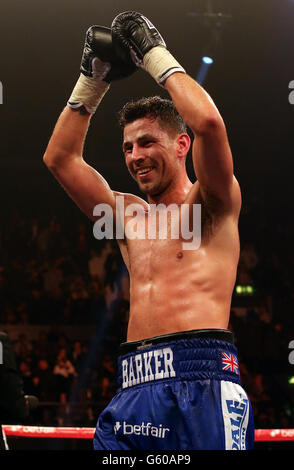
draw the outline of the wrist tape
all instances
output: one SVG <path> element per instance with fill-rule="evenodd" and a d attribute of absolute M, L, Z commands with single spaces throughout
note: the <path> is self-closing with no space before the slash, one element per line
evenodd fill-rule
<path fill-rule="evenodd" d="M 172 73 L 178 72 L 187 73 L 184 69 L 176 60 L 172 55 L 165 47 L 161 46 L 156 46 L 146 53 L 143 59 L 143 63 L 144 69 L 158 82 L 156 83 L 162 84 Z"/>
<path fill-rule="evenodd" d="M 95 78 L 87 77 L 81 73 L 79 78 L 67 103 L 70 108 L 76 109 L 82 106 L 86 107 L 87 113 L 94 114 L 99 104 L 109 88 L 110 84 L 102 80 Z"/>

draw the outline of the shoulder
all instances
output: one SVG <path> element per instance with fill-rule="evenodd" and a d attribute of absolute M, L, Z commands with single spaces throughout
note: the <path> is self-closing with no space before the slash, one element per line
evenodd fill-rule
<path fill-rule="evenodd" d="M 130 193 L 125 193 L 114 191 L 114 193 L 116 204 L 116 208 L 122 209 L 122 207 L 126 207 L 130 205 L 131 204 L 136 204 L 140 205 L 144 209 L 148 209 L 149 205 L 144 199 Z"/>

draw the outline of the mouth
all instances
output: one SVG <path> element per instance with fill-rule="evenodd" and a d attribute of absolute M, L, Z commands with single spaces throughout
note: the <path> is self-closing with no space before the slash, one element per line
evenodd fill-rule
<path fill-rule="evenodd" d="M 136 169 L 136 173 L 140 179 L 142 179 L 150 175 L 154 168 L 153 166 L 148 166 L 150 167 L 140 168 L 137 171 Z"/>

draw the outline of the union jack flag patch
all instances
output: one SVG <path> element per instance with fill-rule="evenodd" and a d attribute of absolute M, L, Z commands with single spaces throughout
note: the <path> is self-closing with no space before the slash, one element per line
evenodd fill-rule
<path fill-rule="evenodd" d="M 222 370 L 232 372 L 238 375 L 239 375 L 239 369 L 238 360 L 236 356 L 230 353 L 230 354 L 223 352 L 222 353 Z"/>

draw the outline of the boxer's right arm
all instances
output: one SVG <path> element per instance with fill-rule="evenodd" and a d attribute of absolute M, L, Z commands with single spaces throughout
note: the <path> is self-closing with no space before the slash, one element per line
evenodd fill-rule
<path fill-rule="evenodd" d="M 68 194 L 79 207 L 90 219 L 94 220 L 93 214 L 93 210 L 96 204 L 101 203 L 106 203 L 113 207 L 115 202 L 114 195 L 104 178 L 93 168 L 86 163 L 83 157 L 83 151 L 84 143 L 91 117 L 90 113 L 81 114 L 67 106 L 61 114 L 57 122 L 43 158 L 43 161 Z"/>
<path fill-rule="evenodd" d="M 110 29 L 99 26 L 93 26 L 87 31 L 81 65 L 81 73 L 67 104 L 60 116 L 53 132 L 43 158 L 44 162 L 69 195 L 87 216 L 94 220 L 93 209 L 99 203 L 106 203 L 114 207 L 115 203 L 115 198 L 114 194 L 105 180 L 98 172 L 87 164 L 83 158 L 84 143 L 91 118 L 109 87 L 111 81 L 128 76 L 135 71 L 136 67 L 128 56 L 129 52 L 126 49 L 126 56 L 124 61 L 117 57 L 113 49 Z"/>

